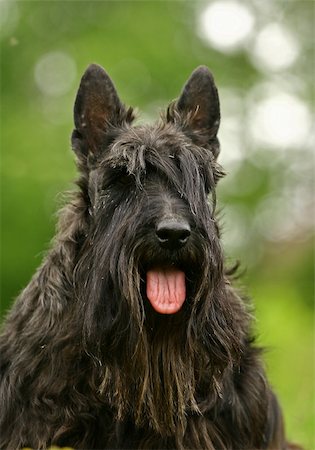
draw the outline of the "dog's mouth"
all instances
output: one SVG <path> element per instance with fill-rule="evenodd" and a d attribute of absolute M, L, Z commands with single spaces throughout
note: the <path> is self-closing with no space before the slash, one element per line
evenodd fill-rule
<path fill-rule="evenodd" d="M 159 267 L 147 271 L 146 276 L 146 295 L 151 305 L 155 311 L 161 314 L 173 314 L 179 311 L 182 307 L 186 298 L 186 279 L 184 271 L 174 268 L 163 268 Z"/>

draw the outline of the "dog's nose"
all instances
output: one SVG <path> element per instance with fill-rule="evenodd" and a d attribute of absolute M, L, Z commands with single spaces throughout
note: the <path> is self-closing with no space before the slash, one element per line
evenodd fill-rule
<path fill-rule="evenodd" d="M 157 226 L 156 231 L 156 235 L 161 246 L 161 247 L 166 248 L 171 250 L 175 250 L 180 248 L 184 246 L 187 242 L 189 238 L 191 233 L 191 229 L 189 225 L 186 221 L 181 220 L 169 219 L 165 219 L 160 222 Z"/>

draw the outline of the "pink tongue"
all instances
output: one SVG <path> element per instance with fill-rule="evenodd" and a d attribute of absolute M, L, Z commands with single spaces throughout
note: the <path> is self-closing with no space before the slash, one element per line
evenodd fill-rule
<path fill-rule="evenodd" d="M 170 269 L 167 270 L 163 269 L 155 269 L 147 272 L 146 289 L 147 296 L 153 308 L 158 312 L 162 314 L 172 314 L 178 312 L 181 308 L 185 300 L 186 296 L 185 274 L 182 271 Z"/>

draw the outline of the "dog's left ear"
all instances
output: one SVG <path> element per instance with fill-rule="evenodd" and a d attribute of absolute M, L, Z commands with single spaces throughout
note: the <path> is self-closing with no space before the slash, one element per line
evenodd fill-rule
<path fill-rule="evenodd" d="M 219 152 L 219 143 L 217 138 L 217 134 L 220 122 L 220 107 L 218 93 L 213 77 L 208 68 L 204 66 L 199 66 L 192 74 L 185 85 L 177 102 L 169 108 L 167 116 L 168 120 L 179 123 L 184 132 L 190 136 L 193 141 L 202 146 L 210 147 L 216 157 Z"/>
<path fill-rule="evenodd" d="M 119 98 L 113 82 L 103 68 L 95 64 L 91 64 L 87 69 L 82 78 L 75 102 L 74 109 L 74 115 L 75 129 L 72 136 L 72 143 L 74 151 L 81 157 L 85 157 L 89 154 L 96 155 L 100 152 L 106 141 L 106 134 L 111 126 L 121 125 L 124 121 L 131 122 L 133 117 L 131 108 L 126 110 Z"/>

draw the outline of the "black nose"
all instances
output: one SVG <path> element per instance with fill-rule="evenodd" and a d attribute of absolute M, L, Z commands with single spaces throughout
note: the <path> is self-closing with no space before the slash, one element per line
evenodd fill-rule
<path fill-rule="evenodd" d="M 156 231 L 156 235 L 161 246 L 162 247 L 167 249 L 174 250 L 178 249 L 184 246 L 187 242 L 190 236 L 191 232 L 190 226 L 187 222 L 183 220 L 169 219 L 165 219 L 160 222 L 157 226 Z"/>

